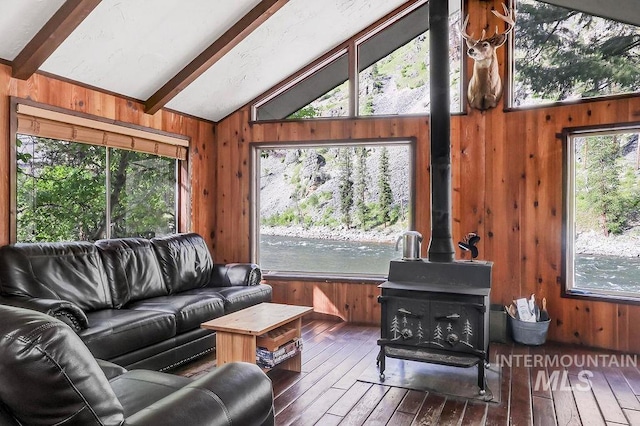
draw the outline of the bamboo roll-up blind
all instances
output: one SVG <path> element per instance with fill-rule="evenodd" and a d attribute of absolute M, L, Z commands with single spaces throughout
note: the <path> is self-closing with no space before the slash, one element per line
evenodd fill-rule
<path fill-rule="evenodd" d="M 183 160 L 187 159 L 188 140 L 163 134 L 159 134 L 143 130 L 66 114 L 18 103 L 18 121 L 17 130 L 20 134 L 68 141 L 136 151 L 153 154 Z"/>

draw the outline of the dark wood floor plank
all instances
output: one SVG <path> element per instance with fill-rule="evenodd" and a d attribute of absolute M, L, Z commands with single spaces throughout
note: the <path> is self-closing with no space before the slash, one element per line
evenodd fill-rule
<path fill-rule="evenodd" d="M 343 389 L 337 389 L 331 388 L 322 394 L 317 396 L 314 402 L 308 404 L 306 409 L 291 418 L 287 418 L 281 415 L 276 417 L 276 424 L 284 426 L 287 425 L 306 426 L 310 426 L 315 424 L 325 415 L 327 411 L 345 392 Z"/>
<path fill-rule="evenodd" d="M 575 375 L 569 375 L 569 380 L 572 390 L 580 418 L 581 424 L 586 425 L 591 425 L 596 426 L 605 425 L 605 422 L 603 418 L 594 395 L 592 391 L 589 387 L 585 387 L 584 383 Z"/>
<path fill-rule="evenodd" d="M 532 396 L 533 414 L 533 426 L 557 426 L 558 424 L 556 418 L 555 410 L 552 399 L 547 398 L 534 395 Z"/>
<path fill-rule="evenodd" d="M 347 389 L 352 385 L 352 383 L 358 379 L 366 369 L 376 369 L 376 358 L 379 351 L 378 347 L 374 347 L 346 374 L 339 381 L 334 384 L 334 387 L 338 388 Z"/>
<path fill-rule="evenodd" d="M 330 414 L 326 414 L 321 418 L 316 423 L 317 426 L 336 426 L 340 424 L 340 423 L 343 419 L 342 417 Z"/>
<path fill-rule="evenodd" d="M 635 395 L 640 395 L 640 372 L 636 368 L 630 367 L 624 367 L 620 369 L 620 370 L 629 384 L 630 388 L 632 389 Z"/>
<path fill-rule="evenodd" d="M 490 348 L 490 359 L 492 364 L 496 365 L 500 364 L 500 383 L 497 387 L 490 382 L 489 385 L 494 387 L 490 389 L 494 392 L 500 392 L 500 403 L 490 403 L 487 408 L 486 423 L 489 426 L 500 426 L 508 424 L 509 412 L 509 404 L 511 388 L 511 366 L 505 360 L 511 356 L 512 347 L 509 345 L 500 345 L 492 344 Z"/>
<path fill-rule="evenodd" d="M 640 425 L 640 411 L 637 410 L 625 409 L 623 410 L 628 420 L 630 425 Z"/>
<path fill-rule="evenodd" d="M 360 347 L 360 342 L 354 343 L 347 343 L 343 345 L 333 345 L 331 352 L 331 356 L 327 358 L 312 371 L 293 384 L 285 391 L 275 397 L 274 404 L 276 415 L 288 406 L 316 383 L 327 375 L 333 370 L 338 367 L 343 360 L 351 355 L 356 348 Z"/>
<path fill-rule="evenodd" d="M 615 396 L 618 402 L 621 407 L 633 410 L 640 410 L 640 402 L 621 372 L 614 368 L 608 368 L 604 370 L 605 377 Z"/>
<path fill-rule="evenodd" d="M 532 385 L 532 396 L 535 396 L 543 398 L 552 399 L 551 390 L 549 386 L 542 386 L 543 383 L 549 383 L 549 379 L 546 367 L 547 361 L 544 359 L 547 354 L 542 347 L 536 346 L 529 349 L 529 356 L 528 361 L 531 366 L 530 371 L 530 382 Z"/>
<path fill-rule="evenodd" d="M 478 402 L 468 400 L 462 420 L 462 425 L 469 426 L 479 426 L 484 425 L 486 421 L 486 417 L 487 413 L 488 403 Z"/>
<path fill-rule="evenodd" d="M 627 422 L 627 420 L 624 414 L 603 373 L 599 371 L 588 371 L 592 376 L 590 380 L 591 382 L 593 393 L 599 406 L 604 418 L 606 422 L 622 423 L 623 424 Z"/>
<path fill-rule="evenodd" d="M 432 393 L 429 393 L 425 399 L 422 406 L 412 424 L 414 426 L 433 425 L 437 425 L 444 406 L 446 401 L 446 397 Z"/>
<path fill-rule="evenodd" d="M 559 425 L 574 426 L 579 426 L 583 423 L 580 422 L 580 416 L 576 402 L 570 387 L 570 384 L 567 380 L 568 385 L 562 384 L 562 381 L 559 381 L 560 385 L 553 387 L 551 392 L 553 396 L 553 403 L 556 413 L 556 418 Z M 562 368 L 547 368 L 547 372 L 550 376 L 555 374 L 559 377 L 566 377 L 562 374 L 566 374 L 566 370 Z"/>
<path fill-rule="evenodd" d="M 511 368 L 511 380 L 510 413 L 509 424 L 514 426 L 521 425 L 531 425 L 533 417 L 532 413 L 531 394 L 530 372 L 525 363 L 521 361 L 517 362 L 513 361 Z M 518 345 L 513 348 L 512 353 L 515 359 L 521 360 L 529 355 L 529 351 L 528 347 Z"/>
<path fill-rule="evenodd" d="M 348 355 L 338 364 L 333 369 L 318 380 L 311 386 L 303 392 L 285 408 L 278 410 L 279 404 L 276 407 L 277 418 L 288 419 L 294 419 L 299 416 L 308 406 L 316 404 L 317 399 L 325 393 L 335 383 L 349 371 L 353 366 L 359 362 L 364 353 L 361 349 L 362 341 L 359 345 L 357 341 L 344 346 L 344 351 L 349 351 Z M 341 389 L 341 394 L 345 391 Z"/>
<path fill-rule="evenodd" d="M 340 424 L 342 426 L 359 426 L 365 424 L 366 420 L 390 388 L 386 386 L 376 384 L 371 386 L 371 387 L 346 416 L 345 416 Z"/>
<path fill-rule="evenodd" d="M 386 393 L 382 399 L 369 416 L 366 421 L 367 426 L 383 426 L 387 424 L 391 418 L 407 392 L 406 389 L 395 387 L 391 387 Z"/>
<path fill-rule="evenodd" d="M 415 415 L 421 407 L 426 396 L 426 392 L 413 390 L 409 390 L 398 407 L 398 411 L 406 413 Z"/>
<path fill-rule="evenodd" d="M 328 413 L 342 417 L 346 416 L 353 407 L 366 393 L 372 386 L 370 383 L 360 382 L 355 382 L 343 395 L 328 411 Z"/>
<path fill-rule="evenodd" d="M 438 425 L 443 426 L 450 426 L 457 425 L 461 424 L 462 419 L 466 405 L 466 401 L 459 399 L 447 398 L 446 402 L 442 408 L 438 421 Z"/>
<path fill-rule="evenodd" d="M 410 426 L 415 418 L 415 414 L 411 414 L 399 411 L 396 411 L 387 424 L 390 426 Z"/>

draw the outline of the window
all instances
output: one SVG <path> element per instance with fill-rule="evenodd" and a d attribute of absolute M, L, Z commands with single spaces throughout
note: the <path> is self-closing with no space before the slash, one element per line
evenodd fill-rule
<path fill-rule="evenodd" d="M 260 144 L 252 147 L 252 166 L 253 246 L 254 260 L 268 273 L 283 272 L 331 275 L 384 275 L 388 273 L 389 260 L 399 257 L 395 249 L 395 240 L 402 231 L 410 228 L 412 221 L 412 161 L 413 143 L 409 141 L 371 142 L 364 141 L 357 143 L 350 142 L 345 144 L 299 145 L 278 145 Z"/>
<path fill-rule="evenodd" d="M 640 91 L 640 28 L 630 25 L 533 0 L 518 0 L 517 24 L 515 28 L 514 77 L 512 105 L 523 106 L 607 95 L 613 95 Z"/>
<path fill-rule="evenodd" d="M 179 161 L 186 158 L 185 140 L 176 139 L 177 146 L 167 142 L 172 138 L 136 129 L 120 128 L 112 123 L 96 122 L 79 117 L 69 116 L 51 111 L 19 105 L 16 141 L 16 196 L 15 239 L 19 242 L 94 240 L 105 238 L 128 237 L 153 237 L 177 232 L 178 178 Z M 100 140 L 100 144 L 89 143 Z M 70 122 L 59 121 L 67 118 Z"/>
<path fill-rule="evenodd" d="M 639 298 L 640 294 L 640 283 L 637 278 L 640 267 L 640 149 L 639 144 L 640 126 L 633 128 L 603 129 L 596 131 L 569 134 L 567 146 L 567 236 L 566 253 L 567 289 L 570 293 Z"/>
<path fill-rule="evenodd" d="M 269 120 L 350 116 L 350 105 L 359 104 L 355 114 L 361 116 L 424 113 L 429 112 L 429 79 L 428 2 L 420 2 L 409 8 L 374 30 L 358 36 L 349 43 L 347 48 L 343 48 L 254 105 L 253 113 L 256 120 Z M 461 43 L 456 29 L 460 20 L 460 3 L 453 2 L 450 19 L 451 111 L 461 112 Z M 358 75 L 353 83 L 358 92 L 357 99 L 350 99 L 349 69 L 356 66 L 349 63 L 349 49 L 356 49 Z"/>

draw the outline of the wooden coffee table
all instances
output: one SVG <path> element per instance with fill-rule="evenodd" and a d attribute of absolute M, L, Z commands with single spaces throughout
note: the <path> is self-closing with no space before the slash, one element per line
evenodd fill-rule
<path fill-rule="evenodd" d="M 268 337 L 258 337 L 276 329 L 275 334 L 287 339 L 300 338 L 301 334 L 301 317 L 312 311 L 313 307 L 267 303 L 262 303 L 203 323 L 200 327 L 216 331 L 216 364 L 219 366 L 229 362 L 242 361 L 256 363 L 256 347 L 273 345 L 274 341 Z M 301 372 L 301 356 L 299 353 L 281 363 L 277 367 L 297 372 Z"/>

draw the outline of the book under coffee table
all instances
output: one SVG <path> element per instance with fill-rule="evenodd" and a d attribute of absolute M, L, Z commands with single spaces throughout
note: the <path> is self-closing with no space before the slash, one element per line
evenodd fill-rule
<path fill-rule="evenodd" d="M 256 350 L 258 346 L 273 347 L 301 337 L 301 316 L 313 311 L 313 307 L 268 303 L 262 303 L 203 323 L 200 327 L 216 331 L 216 364 L 220 366 L 226 363 L 240 361 L 256 363 Z M 278 367 L 297 372 L 301 372 L 301 355 L 299 352 L 292 357 L 280 363 Z M 274 331 L 271 336 L 267 335 Z"/>

